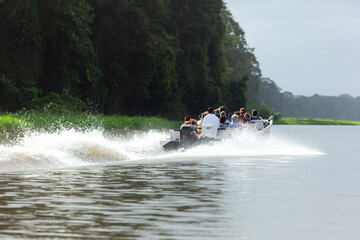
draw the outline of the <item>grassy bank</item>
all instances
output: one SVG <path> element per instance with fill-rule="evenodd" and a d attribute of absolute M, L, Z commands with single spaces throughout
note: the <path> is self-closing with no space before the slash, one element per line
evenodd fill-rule
<path fill-rule="evenodd" d="M 288 118 L 283 118 L 279 120 L 276 121 L 275 124 L 284 125 L 360 125 L 360 121 L 351 121 L 339 120 L 323 119 L 303 118 L 292 118 L 286 117 Z"/>
<path fill-rule="evenodd" d="M 26 130 L 55 131 L 62 129 L 71 129 L 84 130 L 92 128 L 95 129 L 101 129 L 107 131 L 116 131 L 137 130 L 144 131 L 152 129 L 166 129 L 177 128 L 183 123 L 180 121 L 173 121 L 157 117 L 149 117 L 137 116 L 133 117 L 123 116 L 110 116 L 98 115 L 76 114 L 67 115 L 55 114 L 49 114 L 37 112 L 29 112 L 25 113 L 18 113 L 14 114 L 10 113 L 4 113 L 0 114 L 0 132 L 4 133 L 15 132 L 22 132 Z"/>
<path fill-rule="evenodd" d="M 154 129 L 174 129 L 179 127 L 183 123 L 180 121 L 173 121 L 157 117 L 151 117 L 137 116 L 133 117 L 123 116 L 107 116 L 101 115 L 71 114 L 66 115 L 58 114 L 50 114 L 38 112 L 23 112 L 21 113 L 4 113 L 0 114 L 0 134 L 19 133 L 29 130 L 50 131 L 56 131 L 62 129 L 74 129 L 78 130 L 95 129 L 99 129 L 111 132 L 115 131 L 115 132 L 131 130 L 137 130 L 144 131 Z M 276 121 L 275 124 L 296 125 L 360 125 L 360 121 L 347 121 L 323 119 L 301 118 L 283 118 Z"/>

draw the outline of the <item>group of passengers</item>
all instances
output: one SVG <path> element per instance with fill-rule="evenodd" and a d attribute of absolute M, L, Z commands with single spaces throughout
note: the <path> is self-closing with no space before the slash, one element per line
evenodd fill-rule
<path fill-rule="evenodd" d="M 252 123 L 252 120 L 261 120 L 262 118 L 258 116 L 256 108 L 252 110 L 251 114 L 246 112 L 244 107 L 239 110 L 240 111 L 235 111 L 233 115 L 229 118 L 226 114 L 224 105 L 216 109 L 209 107 L 207 111 L 204 112 L 199 115 L 199 120 L 193 119 L 189 116 L 186 116 L 184 120 L 186 120 L 182 126 L 186 125 L 190 125 L 194 126 L 196 130 L 199 135 L 201 134 L 201 125 L 213 125 L 216 129 L 223 128 L 241 128 L 243 124 Z"/>

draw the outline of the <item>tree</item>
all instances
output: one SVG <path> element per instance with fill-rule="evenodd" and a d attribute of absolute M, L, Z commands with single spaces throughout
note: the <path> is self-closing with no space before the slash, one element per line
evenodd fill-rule
<path fill-rule="evenodd" d="M 0 103 L 0 109 L 3 108 L 13 111 L 22 107 L 23 103 L 29 100 L 28 97 L 34 97 L 30 93 L 32 88 L 37 84 L 37 80 L 41 72 L 41 60 L 42 56 L 41 51 L 41 41 L 39 20 L 38 15 L 38 11 L 36 7 L 36 1 L 14 1 L 6 0 L 0 2 L 0 73 L 2 93 L 2 100 Z"/>
<path fill-rule="evenodd" d="M 43 67 L 44 71 L 42 75 L 39 79 L 39 87 L 47 94 L 50 92 L 56 92 L 61 93 L 64 89 L 68 89 L 71 94 L 79 96 L 84 99 L 97 99 L 102 97 L 95 90 L 101 88 L 100 78 L 102 73 L 96 62 L 97 56 L 93 46 L 91 37 L 93 16 L 92 9 L 86 0 L 38 0 L 39 17 L 41 24 L 41 36 L 43 40 L 42 46 L 43 56 Z"/>
<path fill-rule="evenodd" d="M 223 45 L 226 59 L 226 70 L 223 74 L 225 85 L 223 96 L 228 105 L 232 109 L 239 109 L 240 107 L 245 105 L 248 98 L 255 100 L 261 76 L 260 68 L 252 49 L 248 47 L 245 37 L 245 33 L 238 23 L 233 18 L 231 13 L 224 7 L 222 10 L 222 18 L 226 28 L 226 32 Z"/>

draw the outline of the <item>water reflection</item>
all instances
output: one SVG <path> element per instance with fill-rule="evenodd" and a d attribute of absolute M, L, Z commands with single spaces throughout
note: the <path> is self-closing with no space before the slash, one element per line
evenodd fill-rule
<path fill-rule="evenodd" d="M 0 185 L 0 237 L 29 238 L 49 238 L 74 239 L 78 238 L 99 239 L 119 238 L 123 239 L 146 238 L 150 236 L 167 239 L 178 238 L 185 239 L 197 235 L 209 235 L 209 229 L 218 228 L 222 209 L 218 199 L 221 194 L 223 174 L 220 169 L 209 166 L 198 166 L 204 163 L 185 162 L 181 163 L 145 164 L 141 165 L 125 164 L 113 166 L 103 166 L 98 169 L 78 169 L 53 171 L 20 175 L 12 174 L 2 175 Z M 211 234 L 216 238 L 216 233 Z"/>

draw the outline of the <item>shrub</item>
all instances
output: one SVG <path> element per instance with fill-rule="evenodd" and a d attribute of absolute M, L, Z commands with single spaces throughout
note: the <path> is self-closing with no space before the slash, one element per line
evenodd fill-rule
<path fill-rule="evenodd" d="M 43 111 L 49 113 L 59 113 L 57 114 L 66 113 L 82 112 L 86 110 L 86 105 L 81 99 L 71 96 L 68 91 L 64 91 L 61 95 L 57 93 L 51 92 L 47 95 L 43 97 L 36 97 L 27 103 L 25 106 L 28 109 Z"/>

